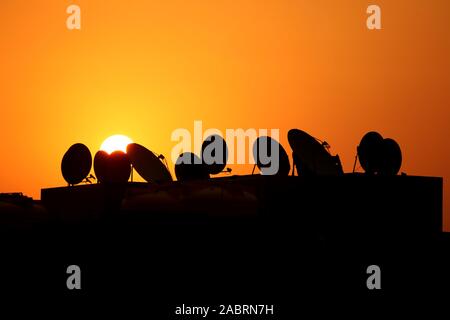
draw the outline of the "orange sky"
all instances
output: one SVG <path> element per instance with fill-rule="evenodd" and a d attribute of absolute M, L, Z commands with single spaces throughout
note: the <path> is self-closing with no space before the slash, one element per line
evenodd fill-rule
<path fill-rule="evenodd" d="M 204 128 L 280 128 L 281 142 L 289 152 L 286 135 L 289 128 L 297 127 L 327 140 L 341 157 L 346 171 L 351 170 L 356 146 L 365 132 L 375 130 L 398 141 L 402 147 L 404 158 L 402 171 L 412 174 L 450 177 L 450 147 L 445 139 L 450 136 L 450 2 L 446 0 L 373 1 L 325 0 L 306 1 L 294 0 L 255 0 L 225 1 L 221 0 L 103 1 L 2 0 L 0 4 L 0 92 L 1 106 L 0 143 L 1 147 L 0 192 L 20 191 L 39 199 L 41 187 L 66 185 L 60 173 L 60 159 L 69 146 L 76 142 L 84 142 L 94 153 L 109 135 L 121 133 L 167 157 L 176 143 L 169 138 L 175 128 L 193 129 L 193 120 L 203 120 Z M 374 2 L 382 8 L 382 31 L 369 31 L 366 27 L 366 7 Z M 73 2 L 82 9 L 82 30 L 69 31 L 66 27 L 66 8 Z M 450 230 L 450 193 L 445 189 L 446 230 Z M 249 173 L 247 168 L 235 168 L 234 173 Z"/>

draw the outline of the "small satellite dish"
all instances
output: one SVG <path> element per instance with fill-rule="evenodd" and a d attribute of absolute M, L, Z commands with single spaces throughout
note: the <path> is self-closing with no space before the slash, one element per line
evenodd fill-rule
<path fill-rule="evenodd" d="M 389 138 L 383 139 L 382 152 L 382 160 L 381 164 L 380 173 L 384 175 L 396 175 L 399 171 L 401 167 L 402 161 L 402 157 L 401 148 L 395 140 Z"/>
<path fill-rule="evenodd" d="M 127 153 L 131 163 L 138 173 L 148 182 L 154 182 L 159 183 L 164 182 L 168 182 L 173 180 L 171 175 L 169 171 L 166 167 L 156 155 L 151 151 L 147 149 L 143 146 L 136 143 L 130 143 L 127 147 Z"/>
<path fill-rule="evenodd" d="M 205 165 L 210 175 L 211 174 L 219 174 L 224 170 L 227 163 L 228 157 L 228 150 L 226 142 L 221 136 L 215 134 L 207 137 L 204 141 L 202 145 L 202 161 Z"/>
<path fill-rule="evenodd" d="M 92 165 L 92 157 L 90 152 L 88 148 L 84 144 L 78 143 L 71 146 L 64 155 L 61 164 L 61 168 L 62 174 L 66 182 L 70 185 L 78 184 L 84 180 L 88 175 L 91 169 Z"/>
<path fill-rule="evenodd" d="M 102 183 L 122 183 L 127 182 L 130 176 L 131 172 L 131 167 L 130 162 L 127 155 L 121 151 L 115 151 L 110 155 L 104 151 L 98 151 L 94 158 L 94 170 L 98 181 Z"/>
<path fill-rule="evenodd" d="M 175 173 L 178 181 L 185 181 L 207 179 L 210 177 L 208 172 L 208 168 L 204 165 L 199 157 L 194 154 L 189 152 L 184 152 L 186 153 L 181 154 L 177 160 L 175 166 Z"/>
<path fill-rule="evenodd" d="M 109 155 L 106 151 L 100 150 L 95 154 L 94 159 L 94 171 L 98 182 L 104 183 L 107 182 L 108 178 L 108 163 Z"/>
<path fill-rule="evenodd" d="M 287 176 L 290 171 L 290 165 L 289 158 L 284 148 L 274 139 L 270 137 L 266 136 L 262 136 L 255 140 L 253 147 L 253 154 L 256 164 L 263 175 L 274 175 Z M 272 159 L 274 154 L 278 153 L 278 159 Z M 265 156 L 268 159 L 264 159 Z M 277 163 L 271 162 L 276 161 Z"/>
<path fill-rule="evenodd" d="M 366 173 L 371 174 L 378 173 L 380 170 L 382 165 L 383 143 L 383 137 L 377 132 L 372 131 L 365 134 L 362 139 L 357 149 L 357 155 L 362 168 L 363 168 Z"/>
<path fill-rule="evenodd" d="M 302 175 L 308 174 L 313 175 L 339 175 L 343 173 L 340 161 L 338 156 L 333 156 L 328 153 L 323 144 L 319 143 L 316 139 L 304 131 L 297 129 L 291 129 L 288 133 L 288 140 L 293 152 L 294 163 Z"/>

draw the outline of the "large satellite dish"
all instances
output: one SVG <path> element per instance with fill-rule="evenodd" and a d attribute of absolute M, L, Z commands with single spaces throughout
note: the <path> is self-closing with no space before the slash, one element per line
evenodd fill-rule
<path fill-rule="evenodd" d="M 262 136 L 255 140 L 253 147 L 253 154 L 256 164 L 263 175 L 280 175 L 287 176 L 290 171 L 290 165 L 289 158 L 286 152 L 282 146 L 274 139 L 270 137 L 266 136 Z M 274 154 L 278 153 L 278 159 L 272 159 Z M 270 162 L 273 160 L 277 162 L 277 163 Z M 266 157 L 269 159 L 264 159 Z"/>
<path fill-rule="evenodd" d="M 193 153 L 189 152 L 184 152 L 186 153 L 181 154 L 177 160 L 175 166 L 175 173 L 178 181 L 182 181 L 199 180 L 206 179 L 210 178 L 207 166 L 203 164 L 200 158 Z"/>
<path fill-rule="evenodd" d="M 343 173 L 341 165 L 338 156 L 333 156 L 328 153 L 324 146 L 313 137 L 304 131 L 297 129 L 291 129 L 288 133 L 288 140 L 292 150 L 293 150 L 293 154 L 294 162 L 297 167 L 297 170 L 300 170 L 299 174 L 322 175 L 339 175 Z"/>
<path fill-rule="evenodd" d="M 362 139 L 357 149 L 357 153 L 359 161 L 361 165 L 365 172 L 371 174 L 379 172 L 382 164 L 382 159 L 383 137 L 377 132 L 372 131 L 365 134 Z"/>
<path fill-rule="evenodd" d="M 396 175 L 400 170 L 402 162 L 402 155 L 400 147 L 396 141 L 389 138 L 383 139 L 382 135 L 376 132 L 372 131 L 364 135 L 357 149 L 357 155 L 360 163 L 365 172 L 369 174 Z"/>
<path fill-rule="evenodd" d="M 147 149 L 143 146 L 136 143 L 130 143 L 127 147 L 127 153 L 131 163 L 138 173 L 143 178 L 148 182 L 156 182 L 154 183 L 168 182 L 173 180 L 171 175 L 169 171 L 166 167 L 156 155 L 151 151 Z"/>
<path fill-rule="evenodd" d="M 207 169 L 210 174 L 219 174 L 224 170 L 227 163 L 228 157 L 228 150 L 226 142 L 220 135 L 214 134 L 215 135 L 208 136 L 203 143 L 201 151 L 203 156 L 201 158 Z"/>
<path fill-rule="evenodd" d="M 131 166 L 127 154 L 121 151 L 115 151 L 109 155 L 104 151 L 98 151 L 94 158 L 94 170 L 98 181 L 102 183 L 123 183 L 127 182 L 130 176 L 131 172 Z"/>
<path fill-rule="evenodd" d="M 69 185 L 77 184 L 83 181 L 88 175 L 91 169 L 92 165 L 92 157 L 90 152 L 88 148 L 84 144 L 78 143 L 71 146 L 64 155 L 61 164 L 61 168 L 62 174 L 64 178 Z"/>

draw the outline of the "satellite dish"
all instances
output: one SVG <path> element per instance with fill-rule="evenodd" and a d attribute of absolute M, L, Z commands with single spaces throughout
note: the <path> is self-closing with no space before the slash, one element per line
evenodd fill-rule
<path fill-rule="evenodd" d="M 106 151 L 100 150 L 95 154 L 94 159 L 94 171 L 98 182 L 104 183 L 107 182 L 108 178 L 108 163 L 109 155 Z"/>
<path fill-rule="evenodd" d="M 372 131 L 365 134 L 362 139 L 357 149 L 357 153 L 359 161 L 361 165 L 365 172 L 371 174 L 377 173 L 380 171 L 382 164 L 383 144 L 383 137 L 377 132 Z"/>
<path fill-rule="evenodd" d="M 208 172 L 208 168 L 204 165 L 199 157 L 194 154 L 189 152 L 184 152 L 186 153 L 181 154 L 177 160 L 175 166 L 175 173 L 178 181 L 183 181 L 196 180 L 207 179 L 210 177 Z"/>
<path fill-rule="evenodd" d="M 396 175 L 400 170 L 402 162 L 402 157 L 401 148 L 395 140 L 388 138 L 384 139 L 379 133 L 371 131 L 364 135 L 357 149 L 357 155 L 360 163 L 365 172 L 369 174 Z"/>
<path fill-rule="evenodd" d="M 253 147 L 253 154 L 256 164 L 263 175 L 274 175 L 287 176 L 290 171 L 290 164 L 288 156 L 286 152 L 282 146 L 274 139 L 270 137 L 266 136 L 262 136 L 255 140 Z M 274 152 L 278 152 L 278 159 L 272 159 L 272 155 L 277 154 Z M 279 163 L 270 162 L 274 160 Z M 268 159 L 263 159 L 266 155 Z"/>
<path fill-rule="evenodd" d="M 71 146 L 64 155 L 61 164 L 61 168 L 62 174 L 66 182 L 70 185 L 78 184 L 84 180 L 88 175 L 91 169 L 92 165 L 92 157 L 90 151 L 84 144 L 78 143 Z"/>
<path fill-rule="evenodd" d="M 288 133 L 288 140 L 292 150 L 293 150 L 293 156 L 294 162 L 297 167 L 297 170 L 300 169 L 300 174 L 307 175 L 339 175 L 343 173 L 340 161 L 338 156 L 333 156 L 328 153 L 322 144 L 317 141 L 314 137 L 303 131 L 298 129 L 291 129 Z"/>
<path fill-rule="evenodd" d="M 116 151 L 110 154 L 110 155 L 104 151 L 98 151 L 94 158 L 94 170 L 98 181 L 102 183 L 123 183 L 127 182 L 130 176 L 131 172 L 131 166 L 127 154 L 121 151 Z"/>
<path fill-rule="evenodd" d="M 207 137 L 203 142 L 201 151 L 202 157 L 202 161 L 205 165 L 209 174 L 219 174 L 224 170 L 227 163 L 228 157 L 228 150 L 226 142 L 221 136 L 215 134 Z"/>
<path fill-rule="evenodd" d="M 108 171 L 107 178 L 107 182 L 116 183 L 124 183 L 128 181 L 131 173 L 131 166 L 130 161 L 128 157 L 124 152 L 120 151 L 116 151 L 110 154 L 107 162 L 108 166 L 107 167 Z"/>
<path fill-rule="evenodd" d="M 383 139 L 382 152 L 382 160 L 381 164 L 380 173 L 386 175 L 396 175 L 399 171 L 401 167 L 402 161 L 402 157 L 401 148 L 395 140 L 389 138 Z"/>
<path fill-rule="evenodd" d="M 156 155 L 151 151 L 147 149 L 143 146 L 136 143 L 130 143 L 127 147 L 127 153 L 131 163 L 138 173 L 148 182 L 154 182 L 158 183 L 172 181 L 172 177 L 169 171 L 166 167 Z"/>

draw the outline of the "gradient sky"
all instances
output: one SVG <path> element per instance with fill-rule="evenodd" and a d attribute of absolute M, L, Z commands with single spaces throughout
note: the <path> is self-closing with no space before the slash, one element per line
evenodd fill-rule
<path fill-rule="evenodd" d="M 0 6 L 0 100 L 1 105 L 0 142 L 1 149 L 0 192 L 21 192 L 39 199 L 41 188 L 65 185 L 60 170 L 60 161 L 67 148 L 75 142 L 84 142 L 94 153 L 109 135 L 120 133 L 168 157 L 176 143 L 169 139 L 175 128 L 193 129 L 193 120 L 202 120 L 205 128 L 279 128 L 285 148 L 289 151 L 286 135 L 290 128 L 300 128 L 331 143 L 332 152 L 340 155 L 345 170 L 351 170 L 356 147 L 365 132 L 375 130 L 398 141 L 402 147 L 404 159 L 402 171 L 414 175 L 444 176 L 445 184 L 450 176 L 450 147 L 446 140 L 450 134 L 450 2 L 446 0 L 373 1 L 325 0 L 306 1 L 294 0 L 248 0 L 232 1 L 212 0 L 104 1 L 2 0 Z M 366 27 L 366 9 L 369 4 L 378 4 L 382 10 L 382 31 L 369 31 Z M 82 9 L 82 29 L 71 31 L 66 28 L 66 8 L 74 2 Z M 445 229 L 450 230 L 450 191 L 445 189 Z M 234 173 L 249 173 L 248 168 L 234 167 Z"/>

